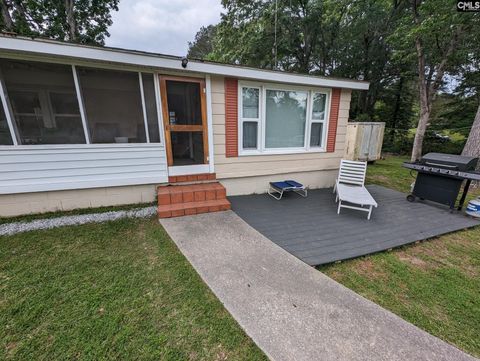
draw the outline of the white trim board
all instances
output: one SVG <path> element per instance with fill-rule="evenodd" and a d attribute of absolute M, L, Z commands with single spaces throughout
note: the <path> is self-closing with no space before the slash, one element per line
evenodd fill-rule
<path fill-rule="evenodd" d="M 7 36 L 0 36 L 0 49 L 13 52 L 21 52 L 40 55 L 65 57 L 75 59 L 92 60 L 117 64 L 130 64 L 147 67 L 168 69 L 186 72 L 196 72 L 256 80 L 324 87 L 333 87 L 363 90 L 368 90 L 369 82 L 295 74 L 278 71 L 264 70 L 234 65 L 230 65 L 190 60 L 185 70 L 182 66 L 180 58 L 170 57 L 162 55 L 117 49 L 96 47 L 66 43 L 49 40 L 36 40 Z"/>
<path fill-rule="evenodd" d="M 200 164 L 198 165 L 174 166 L 169 166 L 168 169 L 168 175 L 170 176 L 174 176 L 191 175 L 198 174 L 211 173 L 209 164 Z"/>

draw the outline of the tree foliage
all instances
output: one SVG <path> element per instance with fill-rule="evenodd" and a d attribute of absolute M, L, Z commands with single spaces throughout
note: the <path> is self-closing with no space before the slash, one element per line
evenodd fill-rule
<path fill-rule="evenodd" d="M 215 35 L 216 31 L 216 26 L 211 25 L 204 27 L 203 25 L 200 29 L 196 34 L 194 41 L 188 43 L 189 50 L 188 51 L 188 57 L 200 59 L 203 59 L 213 52 L 213 39 Z"/>
<path fill-rule="evenodd" d="M 429 124 L 433 102 L 444 84 L 445 74 L 454 73 L 460 65 L 468 61 L 469 55 L 470 41 L 475 39 L 469 35 L 480 25 L 478 16 L 456 12 L 454 3 L 449 0 L 409 0 L 396 29 L 390 38 L 395 50 L 394 56 L 406 62 L 410 61 L 415 64 L 417 71 L 419 107 L 420 111 L 417 128 L 414 140 L 411 159 L 415 160 L 421 158 L 423 141 Z"/>
<path fill-rule="evenodd" d="M 108 28 L 112 23 L 111 12 L 118 10 L 119 0 L 0 0 L 1 15 L 0 24 L 0 31 L 10 32 L 26 36 L 42 36 L 58 40 L 65 40 L 88 44 L 104 45 L 105 37 L 109 37 Z"/>
<path fill-rule="evenodd" d="M 301 73 L 362 79 L 370 82 L 370 89 L 366 92 L 353 92 L 350 114 L 351 119 L 385 121 L 387 128 L 385 142 L 394 148 L 401 142 L 401 148 L 411 147 L 414 138 L 408 128 L 418 128 L 417 134 L 427 137 L 427 128 L 431 123 L 434 130 L 440 127 L 459 128 L 471 126 L 477 109 L 478 79 L 473 74 L 478 71 L 478 53 L 475 49 L 479 45 L 480 13 L 457 13 L 455 1 L 447 0 L 276 0 L 223 0 L 224 11 L 214 34 L 209 37 L 209 44 L 213 44 L 212 50 L 205 58 L 219 61 Z"/>

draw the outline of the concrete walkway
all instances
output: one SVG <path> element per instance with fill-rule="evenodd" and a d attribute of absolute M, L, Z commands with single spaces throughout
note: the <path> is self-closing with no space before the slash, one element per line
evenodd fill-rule
<path fill-rule="evenodd" d="M 412 360 L 475 360 L 474 358 L 423 331 L 339 284 L 291 255 L 253 229 L 232 211 L 168 219 L 162 219 L 161 223 L 196 270 L 245 331 L 271 360 L 397 360 L 401 361 Z"/>

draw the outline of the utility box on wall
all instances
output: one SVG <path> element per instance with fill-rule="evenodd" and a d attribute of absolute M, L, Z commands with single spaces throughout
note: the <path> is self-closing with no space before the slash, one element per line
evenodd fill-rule
<path fill-rule="evenodd" d="M 350 160 L 371 161 L 380 160 L 385 127 L 385 122 L 349 122 L 347 126 L 345 153 L 344 157 Z"/>

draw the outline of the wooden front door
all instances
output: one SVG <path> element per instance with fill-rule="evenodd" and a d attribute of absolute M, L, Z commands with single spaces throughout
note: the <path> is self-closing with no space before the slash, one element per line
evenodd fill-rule
<path fill-rule="evenodd" d="M 162 106 L 163 118 L 165 133 L 165 143 L 168 162 L 168 166 L 177 166 L 203 164 L 208 164 L 209 157 L 208 150 L 208 142 L 205 87 L 205 81 L 201 79 L 182 77 L 164 76 L 160 76 L 160 91 Z"/>

